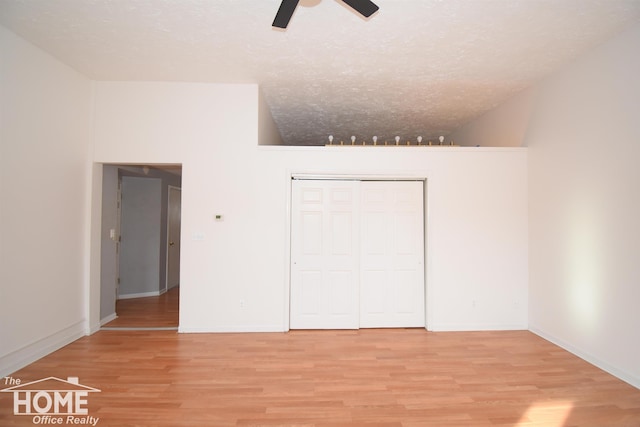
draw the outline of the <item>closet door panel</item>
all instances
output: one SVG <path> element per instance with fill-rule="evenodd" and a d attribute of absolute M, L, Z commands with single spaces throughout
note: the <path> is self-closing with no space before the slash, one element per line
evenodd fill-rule
<path fill-rule="evenodd" d="M 359 325 L 358 311 L 359 273 L 358 267 L 359 257 L 359 239 L 357 181 L 303 180 L 293 180 L 292 185 L 290 325 L 290 329 L 357 329 Z"/>
<path fill-rule="evenodd" d="M 362 245 L 361 249 L 360 328 L 386 327 L 425 327 L 424 278 L 424 225 L 423 181 L 366 181 L 361 184 Z"/>

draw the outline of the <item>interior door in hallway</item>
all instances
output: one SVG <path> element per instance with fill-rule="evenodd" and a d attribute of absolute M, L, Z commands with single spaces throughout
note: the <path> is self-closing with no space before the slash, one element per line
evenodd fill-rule
<path fill-rule="evenodd" d="M 359 328 L 358 307 L 358 291 L 359 287 L 358 266 L 359 259 L 358 252 L 359 245 L 358 218 L 357 181 L 303 180 L 293 180 L 292 185 L 292 207 L 290 325 L 291 329 L 355 329 Z"/>
<path fill-rule="evenodd" d="M 424 264 L 424 196 L 423 181 L 362 181 L 361 186 L 361 207 L 360 318 L 360 327 L 365 328 L 390 327 L 425 327 Z"/>
<path fill-rule="evenodd" d="M 168 187 L 168 225 L 167 264 L 167 290 L 179 285 L 180 281 L 180 263 L 181 241 L 181 188 L 172 186 Z"/>

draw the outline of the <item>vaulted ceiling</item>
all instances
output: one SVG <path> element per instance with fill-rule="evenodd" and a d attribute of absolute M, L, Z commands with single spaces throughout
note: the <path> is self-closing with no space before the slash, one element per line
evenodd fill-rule
<path fill-rule="evenodd" d="M 447 134 L 537 82 L 628 27 L 640 22 L 640 0 L 374 0 L 381 10 L 366 20 L 339 0 L 301 0 L 286 32 L 270 27 L 281 0 L 0 0 L 0 23 L 88 77 L 97 80 L 185 81 L 225 83 L 259 83 L 286 144 L 323 145 L 330 133 L 346 141 L 352 134 L 361 139 L 379 138 L 392 140 L 394 136 L 435 138 Z"/>

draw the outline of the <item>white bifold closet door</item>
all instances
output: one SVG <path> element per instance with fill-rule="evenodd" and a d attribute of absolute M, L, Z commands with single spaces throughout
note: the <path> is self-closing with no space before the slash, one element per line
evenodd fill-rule
<path fill-rule="evenodd" d="M 361 254 L 360 275 L 360 327 L 366 328 L 387 327 L 425 327 L 424 266 L 424 248 L 423 181 L 363 181 L 361 185 L 361 201 L 360 250 Z"/>
<path fill-rule="evenodd" d="M 349 329 L 381 327 L 417 327 L 425 325 L 424 276 L 423 181 L 351 181 L 329 180 L 294 180 L 292 185 L 290 329 Z"/>
<path fill-rule="evenodd" d="M 292 216 L 290 321 L 290 329 L 357 329 L 359 325 L 358 294 L 359 274 L 358 181 L 307 180 L 294 180 L 292 184 Z"/>

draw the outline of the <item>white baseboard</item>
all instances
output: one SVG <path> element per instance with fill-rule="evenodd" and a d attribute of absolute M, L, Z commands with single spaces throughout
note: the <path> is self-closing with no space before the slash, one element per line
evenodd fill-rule
<path fill-rule="evenodd" d="M 95 324 L 89 326 L 87 332 L 86 330 L 85 335 L 89 336 L 92 335 L 97 332 L 101 329 L 101 326 L 99 322 Z"/>
<path fill-rule="evenodd" d="M 550 342 L 566 350 L 584 360 L 629 384 L 636 388 L 640 389 L 640 378 L 607 363 L 587 352 L 545 332 L 544 331 L 533 326 L 529 326 L 529 330 L 533 333 Z"/>
<path fill-rule="evenodd" d="M 244 325 L 240 326 L 207 327 L 187 327 L 179 326 L 178 331 L 180 333 L 257 333 L 280 332 L 287 332 L 282 325 L 249 325 L 247 326 Z"/>
<path fill-rule="evenodd" d="M 22 348 L 0 357 L 0 378 L 7 376 L 32 363 L 86 335 L 85 332 L 85 322 L 82 321 L 42 339 L 36 341 Z"/>
<path fill-rule="evenodd" d="M 118 300 L 125 299 L 142 298 L 162 295 L 165 291 L 164 290 L 162 291 L 154 291 L 141 293 L 123 294 L 119 294 L 118 296 Z"/>
<path fill-rule="evenodd" d="M 524 330 L 528 330 L 528 326 L 525 324 L 493 324 L 471 323 L 433 323 L 428 325 L 427 326 L 427 330 L 437 332 L 452 332 L 475 331 L 503 331 Z"/>
<path fill-rule="evenodd" d="M 116 313 L 115 312 L 110 315 L 100 320 L 100 326 L 102 326 L 114 320 L 118 317 Z"/>

